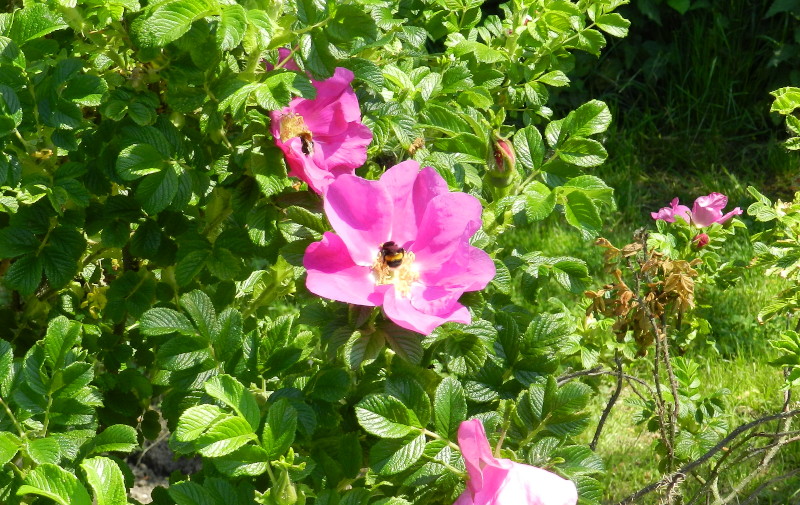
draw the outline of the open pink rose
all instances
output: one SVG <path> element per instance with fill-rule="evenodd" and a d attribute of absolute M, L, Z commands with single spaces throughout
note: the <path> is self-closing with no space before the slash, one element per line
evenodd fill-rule
<path fill-rule="evenodd" d="M 669 207 L 663 207 L 657 212 L 651 212 L 651 217 L 656 220 L 663 220 L 667 222 L 675 222 L 676 217 L 680 217 L 689 223 L 691 211 L 688 207 L 679 204 L 679 198 L 674 198 L 671 202 Z"/>
<path fill-rule="evenodd" d="M 381 306 L 388 317 L 401 327 L 424 334 L 449 321 L 470 323 L 470 312 L 457 301 L 464 292 L 483 289 L 495 274 L 494 263 L 485 252 L 469 244 L 469 239 L 481 226 L 481 205 L 475 197 L 462 192 L 449 192 L 445 180 L 428 166 L 420 171 L 418 162 L 409 160 L 390 168 L 377 180 L 368 180 L 351 175 L 341 175 L 329 185 L 324 197 L 324 209 L 335 233 L 326 232 L 321 241 L 312 243 L 305 252 L 304 265 L 308 272 L 306 284 L 310 291 L 320 296 L 358 305 Z"/>
<path fill-rule="evenodd" d="M 732 217 L 743 213 L 742 209 L 737 207 L 723 216 L 722 211 L 727 204 L 728 198 L 724 194 L 714 192 L 706 196 L 698 197 L 695 201 L 692 210 L 692 222 L 699 227 L 707 227 L 714 223 L 724 223 Z"/>
<path fill-rule="evenodd" d="M 691 210 L 686 206 L 678 204 L 678 198 L 673 199 L 669 207 L 660 208 L 658 212 L 651 212 L 651 218 L 658 220 L 663 220 L 669 222 L 675 222 L 676 217 L 680 217 L 688 223 L 691 223 L 698 227 L 706 227 L 717 222 L 721 224 L 729 220 L 733 216 L 742 214 L 742 209 L 738 207 L 723 215 L 722 210 L 727 204 L 728 198 L 724 195 L 716 192 L 705 196 L 698 197 L 695 201 Z"/>
<path fill-rule="evenodd" d="M 460 423 L 458 434 L 459 445 L 469 477 L 465 490 L 453 505 L 575 505 L 578 499 L 576 486 L 570 481 L 543 469 L 501 458 L 495 458 L 492 454 L 483 425 L 477 418 Z"/>
<path fill-rule="evenodd" d="M 316 193 L 323 193 L 328 185 L 340 174 L 352 173 L 366 161 L 366 149 L 372 138 L 372 133 L 361 121 L 361 115 L 357 98 L 350 85 L 355 76 L 349 69 L 336 68 L 333 76 L 323 81 L 311 81 L 317 92 L 316 98 L 310 99 L 299 97 L 293 98 L 288 107 L 270 112 L 272 134 L 276 143 L 284 153 L 290 169 L 289 174 L 306 182 Z M 288 51 L 284 50 L 280 52 L 281 62 L 289 55 Z M 293 62 L 289 62 L 284 66 L 293 70 L 297 68 Z"/>

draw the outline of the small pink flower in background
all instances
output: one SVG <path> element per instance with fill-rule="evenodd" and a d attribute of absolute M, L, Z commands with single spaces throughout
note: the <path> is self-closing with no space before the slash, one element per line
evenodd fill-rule
<path fill-rule="evenodd" d="M 673 199 L 669 207 L 663 207 L 657 212 L 651 212 L 651 217 L 656 220 L 663 220 L 667 222 L 675 222 L 677 216 L 689 223 L 693 224 L 698 227 L 707 227 L 715 223 L 723 223 L 727 221 L 732 217 L 743 213 L 742 209 L 737 207 L 726 214 L 722 215 L 722 209 L 726 206 L 728 201 L 727 196 L 717 192 L 704 196 L 698 197 L 695 201 L 691 210 L 687 207 L 678 203 L 678 198 Z"/>
<path fill-rule="evenodd" d="M 546 470 L 536 467 L 493 456 L 483 425 L 477 418 L 460 423 L 458 434 L 458 441 L 469 477 L 465 490 L 453 505 L 575 505 L 578 499 L 576 486 L 572 482 Z"/>
<path fill-rule="evenodd" d="M 495 275 L 494 263 L 485 252 L 469 244 L 469 239 L 481 226 L 481 203 L 474 197 L 462 192 L 450 192 L 444 179 L 429 166 L 420 171 L 418 162 L 409 160 L 390 168 L 377 180 L 367 180 L 351 175 L 342 175 L 329 185 L 324 197 L 325 212 L 335 232 L 326 232 L 320 242 L 312 243 L 305 252 L 304 265 L 308 272 L 306 284 L 310 291 L 320 296 L 358 305 L 382 306 L 387 317 L 403 328 L 424 334 L 449 321 L 470 323 L 470 312 L 457 301 L 464 292 L 483 289 Z"/>
<path fill-rule="evenodd" d="M 318 93 L 314 99 L 294 98 L 286 108 L 270 112 L 272 134 L 278 147 L 283 151 L 290 169 L 289 174 L 304 181 L 315 191 L 321 194 L 337 175 L 351 174 L 366 161 L 367 147 L 372 139 L 372 133 L 361 121 L 359 105 L 351 86 L 354 75 L 349 69 L 336 68 L 333 76 L 323 81 L 311 80 Z M 282 62 L 290 53 L 286 50 L 280 50 L 280 57 Z M 296 70 L 296 65 L 290 61 L 284 67 Z"/>
<path fill-rule="evenodd" d="M 709 244 L 710 239 L 708 235 L 704 233 L 701 233 L 692 238 L 692 242 L 699 250 Z"/>
<path fill-rule="evenodd" d="M 671 202 L 669 207 L 663 207 L 657 212 L 651 212 L 651 217 L 656 220 L 663 220 L 667 222 L 675 222 L 676 217 L 680 217 L 689 223 L 690 217 L 690 209 L 683 205 L 679 205 L 679 198 L 674 198 Z"/>
<path fill-rule="evenodd" d="M 743 213 L 742 209 L 737 207 L 723 216 L 722 211 L 728 202 L 727 196 L 717 192 L 704 196 L 698 197 L 695 201 L 692 210 L 692 220 L 695 225 L 699 227 L 707 227 L 714 223 L 724 223 L 732 217 Z"/>

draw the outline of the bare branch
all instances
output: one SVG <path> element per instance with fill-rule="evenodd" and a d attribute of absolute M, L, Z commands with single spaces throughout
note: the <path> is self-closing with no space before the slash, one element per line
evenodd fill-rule
<path fill-rule="evenodd" d="M 724 448 L 728 446 L 730 442 L 740 435 L 756 426 L 772 421 L 783 419 L 791 418 L 800 414 L 800 409 L 795 409 L 787 412 L 783 412 L 763 417 L 739 426 L 712 448 L 700 457 L 693 461 L 685 465 L 678 470 L 647 486 L 620 501 L 617 505 L 623 505 L 636 502 L 644 496 L 658 489 L 669 485 L 673 482 L 690 472 L 707 461 L 715 454 Z"/>
<path fill-rule="evenodd" d="M 623 380 L 622 363 L 618 351 L 615 351 L 615 360 L 617 367 L 617 383 L 616 388 L 605 408 L 601 416 L 592 441 L 589 446 L 592 451 L 595 450 L 604 425 L 612 409 L 619 397 L 623 386 Z"/>

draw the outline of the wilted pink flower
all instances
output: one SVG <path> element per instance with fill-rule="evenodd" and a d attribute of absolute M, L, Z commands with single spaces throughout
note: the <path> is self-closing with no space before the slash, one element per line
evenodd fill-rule
<path fill-rule="evenodd" d="M 704 233 L 701 233 L 692 238 L 692 242 L 699 250 L 709 244 L 710 239 L 708 235 Z"/>
<path fill-rule="evenodd" d="M 495 274 L 494 263 L 485 252 L 469 244 L 469 239 L 481 226 L 481 205 L 475 197 L 462 192 L 449 192 L 445 180 L 428 166 L 420 171 L 418 162 L 406 161 L 387 170 L 379 180 L 367 180 L 351 175 L 342 175 L 329 185 L 324 197 L 324 209 L 335 233 L 326 232 L 320 242 L 312 243 L 305 252 L 304 265 L 308 272 L 306 284 L 310 291 L 320 296 L 358 305 L 381 306 L 388 317 L 401 327 L 425 334 L 447 321 L 470 323 L 470 312 L 457 301 L 464 292 L 483 289 Z"/>
<path fill-rule="evenodd" d="M 651 217 L 656 220 L 663 220 L 670 223 L 675 222 L 676 217 L 680 217 L 689 223 L 691 211 L 688 207 L 679 204 L 679 198 L 674 198 L 671 202 L 669 207 L 663 207 L 657 212 L 651 212 Z"/>
<path fill-rule="evenodd" d="M 536 467 L 493 456 L 481 420 L 474 419 L 460 423 L 458 434 L 459 445 L 469 477 L 465 490 L 453 505 L 575 505 L 578 499 L 576 486 L 572 482 L 546 470 Z"/>
<path fill-rule="evenodd" d="M 732 217 L 743 213 L 742 209 L 737 207 L 723 216 L 722 209 L 727 205 L 728 199 L 724 194 L 714 192 L 706 196 L 698 197 L 695 201 L 692 210 L 692 222 L 699 227 L 707 227 L 714 223 L 724 223 Z"/>
<path fill-rule="evenodd" d="M 333 76 L 323 81 L 311 80 L 318 93 L 314 99 L 294 98 L 286 108 L 270 112 L 272 134 L 276 143 L 283 151 L 290 169 L 289 175 L 297 177 L 304 181 L 317 193 L 322 193 L 337 175 L 352 173 L 366 161 L 366 149 L 372 138 L 372 133 L 361 121 L 361 115 L 357 98 L 350 85 L 355 76 L 349 69 L 336 68 Z M 296 65 L 291 61 L 284 66 L 296 70 Z M 288 56 L 288 50 L 281 53 L 281 61 Z"/>

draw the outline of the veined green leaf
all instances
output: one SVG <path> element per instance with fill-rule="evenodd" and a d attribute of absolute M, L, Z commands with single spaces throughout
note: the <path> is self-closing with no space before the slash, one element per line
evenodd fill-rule
<path fill-rule="evenodd" d="M 227 455 L 251 441 L 258 439 L 248 422 L 243 418 L 236 416 L 228 416 L 216 422 L 203 433 L 195 440 L 195 445 L 197 452 L 204 456 L 211 457 L 217 457 Z"/>
<path fill-rule="evenodd" d="M 384 394 L 375 394 L 365 398 L 356 405 L 356 415 L 361 426 L 370 433 L 377 436 L 387 438 L 401 438 L 421 428 L 415 415 L 395 397 Z"/>
<path fill-rule="evenodd" d="M 132 426 L 121 424 L 116 424 L 108 427 L 91 440 L 90 454 L 94 454 L 117 451 L 122 452 L 130 452 L 139 446 L 136 430 Z"/>
<path fill-rule="evenodd" d="M 262 445 L 266 451 L 266 457 L 268 461 L 277 459 L 285 453 L 294 441 L 297 427 L 297 412 L 290 404 L 286 398 L 281 398 L 270 406 L 267 416 L 266 422 L 262 436 Z"/>
<path fill-rule="evenodd" d="M 54 370 L 63 368 L 65 359 L 68 352 L 75 346 L 80 344 L 81 336 L 81 323 L 75 321 L 71 321 L 64 316 L 58 316 L 50 321 L 44 340 L 45 358 L 47 364 Z"/>
<path fill-rule="evenodd" d="M 224 374 L 214 377 L 205 383 L 204 388 L 209 395 L 221 401 L 233 409 L 250 424 L 253 431 L 258 429 L 260 422 L 260 410 L 253 394 L 248 390 L 239 381 L 228 375 Z"/>
<path fill-rule="evenodd" d="M 221 5 L 222 10 L 219 27 L 217 28 L 216 37 L 217 44 L 220 50 L 227 51 L 236 48 L 243 40 L 247 26 L 247 16 L 243 7 L 237 4 Z"/>
<path fill-rule="evenodd" d="M 176 428 L 172 435 L 178 442 L 190 442 L 196 440 L 210 426 L 218 421 L 228 415 L 215 405 L 196 405 L 188 409 L 181 415 Z"/>
<path fill-rule="evenodd" d="M 193 22 L 211 13 L 212 3 L 208 0 L 169 0 L 159 5 L 149 16 L 144 17 L 135 25 L 134 31 L 142 47 L 149 48 L 162 47 L 178 39 L 189 30 Z"/>
<path fill-rule="evenodd" d="M 381 440 L 374 445 L 370 451 L 370 466 L 381 475 L 391 475 L 404 471 L 416 463 L 424 451 L 425 445 L 425 434 L 416 435 L 410 434 L 403 438 L 387 440 Z"/>
<path fill-rule="evenodd" d="M 22 446 L 22 440 L 17 436 L 9 432 L 0 432 L 0 467 L 3 466 L 14 458 L 19 450 Z M 1 347 L 0 351 L 2 351 Z"/>
<path fill-rule="evenodd" d="M 161 153 L 156 148 L 149 144 L 134 144 L 124 148 L 120 153 L 116 162 L 116 170 L 118 174 L 123 180 L 132 181 L 146 175 L 157 173 L 164 169 L 165 161 Z"/>
<path fill-rule="evenodd" d="M 95 497 L 97 505 L 125 505 L 128 503 L 126 489 L 122 472 L 114 461 L 106 457 L 101 457 L 96 457 L 84 460 L 80 465 L 86 475 L 86 479 L 91 487 Z"/>
<path fill-rule="evenodd" d="M 457 379 L 453 377 L 445 377 L 437 387 L 434 398 L 434 416 L 436 429 L 439 434 L 446 437 L 451 440 L 455 440 L 458 428 L 461 422 L 466 420 L 467 412 L 466 399 L 463 387 Z"/>
<path fill-rule="evenodd" d="M 24 480 L 25 484 L 17 490 L 17 495 L 34 494 L 48 498 L 61 505 L 92 505 L 92 501 L 88 493 L 75 476 L 54 464 L 44 463 L 31 470 Z"/>
<path fill-rule="evenodd" d="M 156 335 L 161 335 L 176 332 L 188 335 L 195 335 L 195 329 L 184 315 L 174 310 L 167 308 L 158 307 L 149 310 L 143 314 L 140 323 L 140 331 L 145 335 L 151 336 Z"/>
<path fill-rule="evenodd" d="M 567 194 L 567 200 L 564 206 L 565 210 L 565 216 L 568 223 L 579 229 L 585 238 L 590 239 L 596 237 L 599 233 L 602 226 L 602 221 L 596 207 L 590 198 L 582 192 L 576 191 Z"/>

